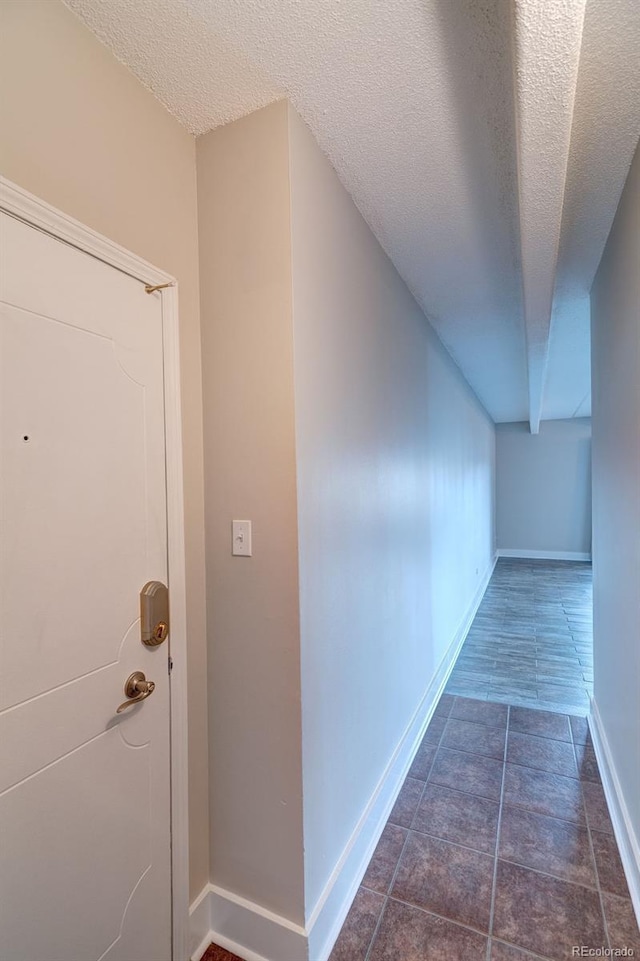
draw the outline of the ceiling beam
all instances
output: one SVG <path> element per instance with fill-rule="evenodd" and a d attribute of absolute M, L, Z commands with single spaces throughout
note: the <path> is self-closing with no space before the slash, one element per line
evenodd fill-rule
<path fill-rule="evenodd" d="M 513 11 L 518 191 L 524 313 L 527 353 L 530 430 L 538 434 L 542 412 L 551 327 L 551 318 L 562 221 L 566 178 L 586 0 L 513 0 Z"/>

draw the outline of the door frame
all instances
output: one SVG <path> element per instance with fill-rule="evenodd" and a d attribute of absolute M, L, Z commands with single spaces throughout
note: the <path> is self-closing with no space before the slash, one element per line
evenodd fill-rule
<path fill-rule="evenodd" d="M 162 310 L 166 481 L 167 493 L 167 550 L 171 613 L 171 654 L 173 662 L 170 678 L 171 878 L 172 918 L 172 961 L 187 961 L 189 954 L 189 881 L 188 794 L 186 591 L 180 369 L 177 281 L 172 276 L 43 201 L 0 175 L 0 210 L 86 253 L 148 285 L 171 285 L 149 295 L 161 298 Z"/>

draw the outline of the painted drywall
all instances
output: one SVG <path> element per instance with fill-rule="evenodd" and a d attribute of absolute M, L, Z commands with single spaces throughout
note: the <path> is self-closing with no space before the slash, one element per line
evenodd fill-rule
<path fill-rule="evenodd" d="M 217 896 L 301 926 L 308 924 L 321 894 L 394 751 L 451 644 L 494 557 L 494 429 L 301 120 L 282 101 L 197 139 L 203 357 L 211 784 L 211 870 Z M 253 557 L 231 555 L 231 519 L 253 520 Z"/>
<path fill-rule="evenodd" d="M 593 467 L 593 530 L 595 698 L 636 843 L 640 845 L 640 708 L 638 698 L 640 671 L 640 219 L 640 149 L 635 156 L 592 291 Z"/>
<path fill-rule="evenodd" d="M 541 422 L 539 435 L 532 435 L 527 422 L 496 425 L 496 533 L 498 550 L 517 550 L 556 553 L 589 554 L 591 550 L 591 423 L 589 417 Z"/>
<path fill-rule="evenodd" d="M 54 0 L 18 2 L 0 2 L 0 172 L 14 182 L 177 277 L 179 283 L 184 459 L 189 677 L 189 787 L 191 891 L 196 895 L 208 879 L 208 810 L 206 674 L 201 397 L 195 146 L 194 140 L 66 7 Z"/>
<path fill-rule="evenodd" d="M 287 105 L 283 101 L 197 139 L 203 363 L 211 783 L 211 876 L 214 884 L 294 922 L 303 922 L 303 860 L 299 635 L 289 182 Z M 233 518 L 252 520 L 253 557 L 231 556 L 231 523 Z"/>
<path fill-rule="evenodd" d="M 301 642 L 306 918 L 310 917 L 410 720 L 419 705 L 494 557 L 494 426 L 451 361 L 306 126 L 290 108 L 291 191 Z"/>

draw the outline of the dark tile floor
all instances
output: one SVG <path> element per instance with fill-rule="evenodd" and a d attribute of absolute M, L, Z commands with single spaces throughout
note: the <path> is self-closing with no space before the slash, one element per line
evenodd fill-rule
<path fill-rule="evenodd" d="M 443 694 L 381 838 L 329 961 L 563 961 L 572 957 L 573 945 L 599 949 L 629 947 L 640 957 L 640 937 L 615 839 L 585 718 Z"/>
<path fill-rule="evenodd" d="M 591 949 L 628 949 L 640 957 L 640 932 L 635 918 L 585 718 L 443 694 L 332 953 L 332 961 L 568 961 L 575 946 Z M 212 945 L 203 961 L 238 961 L 236 956 Z"/>
<path fill-rule="evenodd" d="M 511 704 L 517 704 L 577 715 L 587 715 L 593 688 L 592 612 L 592 571 L 590 563 L 579 562 L 508 559 L 501 558 L 498 563 L 459 656 L 446 689 L 448 693 Z"/>
<path fill-rule="evenodd" d="M 640 957 L 640 935 L 613 832 L 586 719 L 592 687 L 591 610 L 591 566 L 584 563 L 500 560 L 453 672 L 409 772 L 329 961 L 566 961 L 575 945 L 598 949 L 629 947 Z M 237 961 L 234 956 L 212 946 L 204 961 Z"/>

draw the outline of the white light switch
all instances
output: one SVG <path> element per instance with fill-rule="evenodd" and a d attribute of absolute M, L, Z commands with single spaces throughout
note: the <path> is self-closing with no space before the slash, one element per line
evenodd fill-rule
<path fill-rule="evenodd" d="M 236 556 L 252 556 L 251 520 L 232 520 L 232 554 Z"/>

